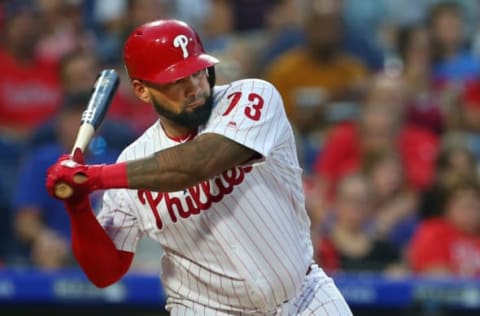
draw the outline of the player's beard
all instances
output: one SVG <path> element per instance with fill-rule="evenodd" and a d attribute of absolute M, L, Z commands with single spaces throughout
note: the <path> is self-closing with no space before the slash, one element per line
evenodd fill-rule
<path fill-rule="evenodd" d="M 206 98 L 205 103 L 195 108 L 190 112 L 188 112 L 185 110 L 180 113 L 176 113 L 169 110 L 152 97 L 152 102 L 155 110 L 158 114 L 166 118 L 176 124 L 184 127 L 191 128 L 196 128 L 201 125 L 204 125 L 208 120 L 211 114 L 213 107 L 213 97 L 211 92 Z"/>

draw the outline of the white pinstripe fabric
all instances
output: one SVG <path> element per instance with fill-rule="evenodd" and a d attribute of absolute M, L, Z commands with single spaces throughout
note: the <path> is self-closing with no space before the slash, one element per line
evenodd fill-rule
<path fill-rule="evenodd" d="M 163 284 L 173 310 L 192 309 L 199 307 L 225 312 L 229 315 L 258 312 L 262 315 L 276 312 L 278 306 L 296 296 L 302 286 L 308 265 L 312 262 L 313 250 L 310 235 L 310 222 L 304 207 L 304 198 L 301 178 L 302 171 L 298 164 L 293 133 L 286 117 L 280 95 L 271 85 L 264 81 L 250 79 L 235 82 L 227 86 L 216 87 L 214 93 L 215 106 L 207 125 L 199 130 L 199 135 L 206 133 L 218 133 L 250 148 L 264 157 L 248 166 L 238 167 L 210 180 L 183 191 L 167 193 L 145 192 L 130 190 L 110 190 L 105 194 L 103 206 L 98 216 L 100 223 L 105 227 L 118 249 L 134 251 L 139 238 L 145 235 L 159 242 L 165 251 L 161 260 Z M 155 152 L 179 144 L 166 136 L 159 121 L 121 154 L 119 161 L 145 157 Z M 231 107 L 234 95 L 240 96 L 237 106 Z"/>
<path fill-rule="evenodd" d="M 249 314 L 240 312 L 236 313 L 212 309 L 198 304 L 194 302 L 183 302 L 181 303 L 171 302 L 169 307 L 172 316 L 188 315 L 205 316 L 249 315 L 296 316 L 310 316 L 315 315 L 338 316 L 352 316 L 352 313 L 346 302 L 331 278 L 328 278 L 320 268 L 316 265 L 312 265 L 312 270 L 305 278 L 300 292 L 297 297 L 282 305 L 275 310 L 269 313 L 251 313 Z"/>
<path fill-rule="evenodd" d="M 351 316 L 352 313 L 345 300 L 331 278 L 327 277 L 323 271 L 316 265 L 312 265 L 312 271 L 306 276 L 300 293 L 296 298 L 291 300 L 282 306 L 276 315 L 281 316 L 286 316 L 297 315 L 301 316 L 314 315 L 339 316 Z"/>

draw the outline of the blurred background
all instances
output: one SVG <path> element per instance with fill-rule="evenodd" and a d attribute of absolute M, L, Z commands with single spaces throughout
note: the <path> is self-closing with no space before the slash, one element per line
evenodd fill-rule
<path fill-rule="evenodd" d="M 105 67 L 118 70 L 122 82 L 107 116 L 86 154 L 87 163 L 113 163 L 120 151 L 157 119 L 153 109 L 133 96 L 122 62 L 122 44 L 133 28 L 147 21 L 168 17 L 183 19 L 198 31 L 208 52 L 222 60 L 216 68 L 219 84 L 252 76 L 273 82 L 283 97 L 286 111 L 295 131 L 304 178 L 307 208 L 311 218 L 316 260 L 336 281 L 357 315 L 479 315 L 480 303 L 480 0 L 219 0 L 13 0 L 0 3 L 0 309 L 19 315 L 45 310 L 52 314 L 90 314 L 162 315 L 164 298 L 158 279 L 160 248 L 148 240 L 141 240 L 133 267 L 123 281 L 104 290 L 96 289 L 85 280 L 70 252 L 70 225 L 62 204 L 49 197 L 44 187 L 45 170 L 72 146 L 82 112 L 98 72 Z M 91 199 L 98 206 L 101 191 Z"/>

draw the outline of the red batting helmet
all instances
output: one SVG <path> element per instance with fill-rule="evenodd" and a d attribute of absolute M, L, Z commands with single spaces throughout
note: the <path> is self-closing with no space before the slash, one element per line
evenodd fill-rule
<path fill-rule="evenodd" d="M 127 71 L 131 79 L 137 79 L 161 84 L 170 83 L 188 76 L 205 68 L 209 68 L 210 78 L 209 76 L 210 83 L 213 87 L 214 79 L 213 65 L 219 62 L 215 57 L 206 54 L 198 34 L 188 25 L 181 21 L 171 19 L 155 21 L 143 24 L 134 30 L 127 39 L 124 48 L 124 59 Z"/>

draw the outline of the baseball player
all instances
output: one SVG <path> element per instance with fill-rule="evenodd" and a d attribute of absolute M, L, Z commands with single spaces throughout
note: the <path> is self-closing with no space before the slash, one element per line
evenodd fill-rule
<path fill-rule="evenodd" d="M 282 100 L 277 90 L 270 83 L 256 79 L 241 80 L 215 87 L 214 65 L 219 61 L 206 53 L 196 32 L 182 21 L 168 19 L 156 21 L 139 26 L 127 39 L 124 48 L 124 61 L 136 96 L 146 102 L 150 102 L 159 114 L 159 120 L 121 153 L 117 163 L 108 165 L 84 165 L 79 150 L 73 156 L 64 155 L 48 170 L 46 186 L 53 196 L 55 184 L 62 181 L 74 188 L 74 195 L 64 201 L 71 220 L 73 252 L 88 278 L 98 287 L 105 287 L 119 280 L 129 270 L 139 238 L 146 236 L 160 243 L 164 250 L 161 260 L 161 281 L 167 295 L 166 309 L 173 315 L 351 315 L 351 311 L 332 280 L 314 263 L 309 219 L 305 209 L 301 177 L 302 171 L 298 164 L 293 133 L 284 111 Z M 94 190 L 105 190 L 102 208 L 96 217 L 92 211 L 88 196 Z"/>

